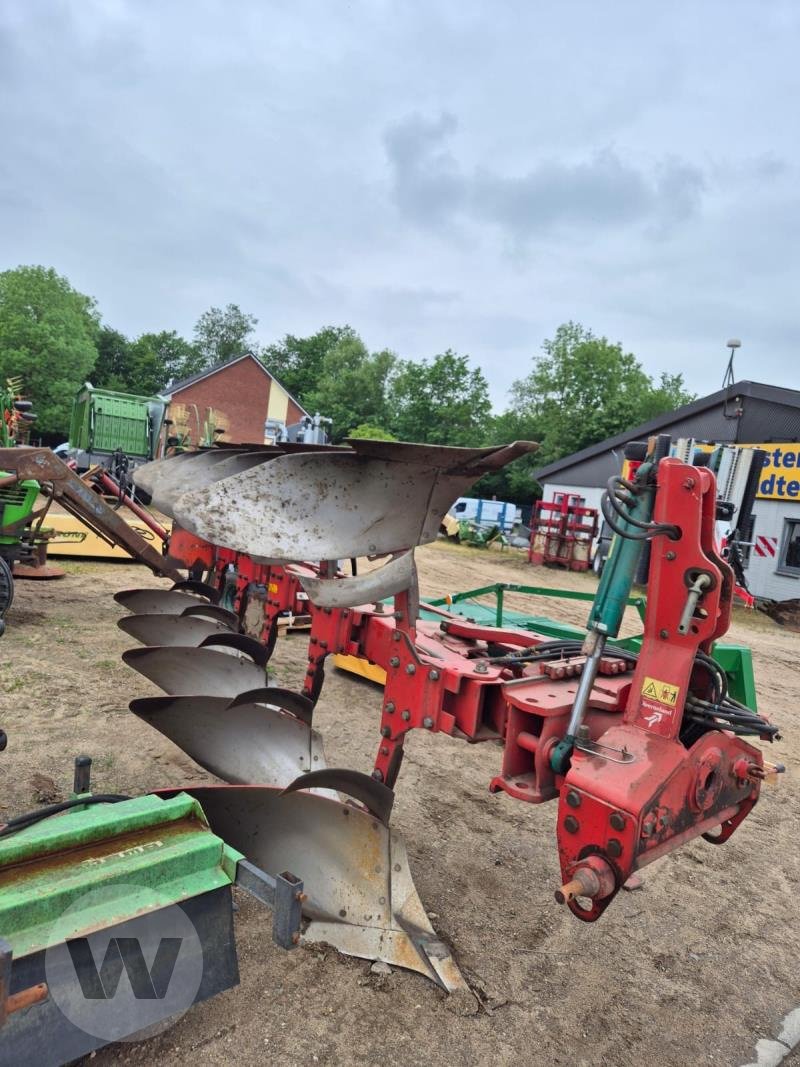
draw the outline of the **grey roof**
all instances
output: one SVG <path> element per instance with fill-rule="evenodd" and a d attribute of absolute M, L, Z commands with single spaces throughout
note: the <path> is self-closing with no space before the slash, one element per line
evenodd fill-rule
<path fill-rule="evenodd" d="M 554 474 L 563 474 L 568 469 L 580 465 L 586 468 L 583 472 L 601 478 L 610 453 L 633 440 L 642 439 L 680 424 L 681 436 L 723 442 L 755 443 L 796 440 L 800 437 L 800 391 L 757 382 L 741 381 L 581 450 L 535 470 L 534 475 L 541 483 L 550 480 Z M 748 398 L 757 402 L 754 406 L 746 403 Z"/>
<path fill-rule="evenodd" d="M 277 377 L 257 356 L 250 352 L 239 355 L 206 368 L 191 376 L 170 384 L 163 390 L 162 395 L 170 398 L 174 394 L 228 367 L 245 358 L 252 358 L 262 370 L 280 386 L 290 399 L 305 415 L 310 414 Z"/>

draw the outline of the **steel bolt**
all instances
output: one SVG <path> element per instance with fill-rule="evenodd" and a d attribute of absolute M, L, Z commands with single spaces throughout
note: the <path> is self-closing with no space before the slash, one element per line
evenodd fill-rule
<path fill-rule="evenodd" d="M 371 777 L 378 782 L 382 782 L 384 777 L 382 771 L 377 768 L 373 770 Z"/>
<path fill-rule="evenodd" d="M 388 714 L 392 714 L 395 710 L 395 704 L 392 700 L 386 703 L 384 711 Z"/>
<path fill-rule="evenodd" d="M 389 662 L 390 666 L 394 667 L 398 667 L 400 663 L 400 659 L 396 656 L 391 656 Z"/>
<path fill-rule="evenodd" d="M 667 639 L 669 636 L 669 631 L 666 629 L 661 629 L 659 633 L 660 638 L 663 639 Z"/>
<path fill-rule="evenodd" d="M 568 805 L 573 808 L 578 808 L 581 803 L 581 797 L 579 793 L 574 790 L 569 790 L 567 793 L 565 798 Z"/>
<path fill-rule="evenodd" d="M 607 846 L 607 851 L 610 856 L 617 858 L 622 854 L 622 845 L 620 841 L 616 839 L 609 839 Z"/>
<path fill-rule="evenodd" d="M 614 812 L 610 815 L 609 822 L 613 829 L 620 831 L 625 828 L 625 819 L 621 812 Z"/>
<path fill-rule="evenodd" d="M 425 717 L 423 720 L 423 727 L 427 729 L 431 729 L 434 724 L 434 720 L 430 717 Z"/>
<path fill-rule="evenodd" d="M 295 898 L 298 902 L 303 903 L 308 899 L 307 894 L 299 891 L 295 894 Z"/>
<path fill-rule="evenodd" d="M 677 557 L 677 553 L 671 550 L 666 553 L 666 559 L 669 561 L 674 561 Z"/>
<path fill-rule="evenodd" d="M 411 714 L 409 710 L 404 710 L 401 714 L 401 718 L 405 721 L 409 721 L 411 717 Z"/>
<path fill-rule="evenodd" d="M 389 751 L 388 747 L 384 746 L 381 746 L 380 751 L 381 755 L 385 756 L 389 756 Z"/>
<path fill-rule="evenodd" d="M 401 635 L 399 631 L 395 630 L 393 633 L 392 638 L 396 642 L 401 640 Z"/>
<path fill-rule="evenodd" d="M 387 725 L 381 727 L 380 733 L 382 737 L 386 738 L 390 737 L 392 732 L 390 727 Z"/>
<path fill-rule="evenodd" d="M 480 661 L 476 663 L 474 668 L 474 672 L 483 674 L 488 673 L 488 666 L 484 661 Z"/>
<path fill-rule="evenodd" d="M 413 663 L 409 663 L 406 667 L 406 673 L 409 675 L 414 675 L 416 672 L 416 667 Z"/>
<path fill-rule="evenodd" d="M 564 827 L 567 832 L 572 833 L 578 832 L 580 825 L 578 819 L 572 815 L 568 815 L 564 821 Z"/>
<path fill-rule="evenodd" d="M 431 681 L 438 681 L 440 677 L 440 674 L 438 670 L 431 670 L 429 673 L 429 677 Z"/>

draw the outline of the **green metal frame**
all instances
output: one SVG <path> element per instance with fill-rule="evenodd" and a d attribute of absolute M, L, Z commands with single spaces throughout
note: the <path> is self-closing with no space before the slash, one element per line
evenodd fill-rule
<path fill-rule="evenodd" d="M 503 597 L 508 593 L 547 597 L 553 599 L 593 602 L 596 596 L 591 592 L 522 585 L 511 583 L 496 583 L 481 588 L 456 593 L 446 597 L 428 598 L 421 606 L 421 615 L 425 619 L 425 603 L 439 607 L 452 607 L 456 614 L 467 615 L 484 624 L 499 627 L 506 625 L 539 633 L 557 639 L 584 639 L 587 630 L 573 624 L 558 622 L 548 617 L 508 610 Z M 712 654 L 727 675 L 731 695 L 753 710 L 758 710 L 751 650 L 745 646 L 732 643 L 715 643 Z M 644 623 L 647 601 L 645 595 L 627 597 L 627 606 L 634 608 Z M 618 646 L 634 652 L 640 650 L 643 633 L 613 642 Z M 469 604 L 469 612 L 463 610 L 465 602 L 494 595 L 495 605 Z M 429 612 L 427 618 L 436 619 L 437 615 Z"/>
<path fill-rule="evenodd" d="M 36 952 L 58 942 L 234 883 L 237 865 L 243 857 L 211 832 L 199 802 L 185 793 L 166 799 L 150 795 L 120 802 L 78 807 L 62 815 L 48 818 L 0 840 L 0 933 L 12 946 L 15 958 Z M 109 890 L 98 898 L 91 890 Z"/>

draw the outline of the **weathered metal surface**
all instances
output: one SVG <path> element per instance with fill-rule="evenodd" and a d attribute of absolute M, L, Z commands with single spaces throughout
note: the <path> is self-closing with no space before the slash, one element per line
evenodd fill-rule
<path fill-rule="evenodd" d="M 278 707 L 290 713 L 310 727 L 313 719 L 314 704 L 303 694 L 277 687 L 266 687 L 246 692 L 239 695 L 230 702 L 230 706 L 249 703 L 266 704 Z"/>
<path fill-rule="evenodd" d="M 153 505 L 170 517 L 174 517 L 172 509 L 175 501 L 181 494 L 190 489 L 199 489 L 223 479 L 243 472 L 254 466 L 261 465 L 280 454 L 278 450 L 266 450 L 260 451 L 232 452 L 212 450 L 192 454 L 189 462 L 171 466 L 166 460 L 159 476 L 152 480 L 153 487 L 152 496 Z M 138 484 L 137 472 L 134 477 Z"/>
<path fill-rule="evenodd" d="M 465 450 L 393 443 L 354 442 L 353 451 L 283 455 L 171 500 L 172 513 L 184 528 L 210 542 L 266 559 L 302 561 L 388 554 L 436 539 L 441 519 L 453 501 L 484 471 L 536 446 L 523 442 L 505 449 Z M 184 463 L 180 480 L 188 479 L 190 472 Z"/>
<path fill-rule="evenodd" d="M 210 604 L 206 599 L 188 593 L 170 589 L 145 588 L 124 590 L 114 593 L 114 600 L 131 613 L 140 615 L 160 613 L 166 613 L 179 615 L 187 608 Z"/>
<path fill-rule="evenodd" d="M 272 703 L 230 703 L 227 697 L 180 696 L 137 699 L 130 703 L 130 710 L 167 737 L 201 766 L 223 780 L 233 784 L 259 784 L 285 788 L 301 774 L 326 767 L 321 737 L 318 733 L 281 707 L 280 698 L 276 696 Z"/>
<path fill-rule="evenodd" d="M 141 644 L 147 646 L 199 646 L 206 638 L 225 633 L 230 633 L 229 626 L 225 623 L 198 616 L 187 616 L 163 613 L 145 614 L 124 616 L 117 621 L 117 626 Z"/>
<path fill-rule="evenodd" d="M 302 907 L 311 922 L 302 936 L 303 941 L 329 943 L 346 954 L 377 960 L 417 971 L 450 991 L 465 989 L 465 983 L 446 946 L 436 937 L 414 886 L 402 838 L 363 809 L 302 791 L 283 796 L 276 790 L 256 785 L 187 788 L 200 802 L 214 832 L 269 874 L 290 870 L 303 881 L 307 898 Z"/>
<path fill-rule="evenodd" d="M 344 608 L 379 602 L 410 587 L 415 577 L 413 551 L 407 551 L 378 568 L 358 576 L 328 579 L 309 574 L 307 568 L 299 569 L 296 573 L 301 585 L 313 603 L 319 607 Z"/>
<path fill-rule="evenodd" d="M 284 795 L 303 789 L 318 788 L 331 789 L 355 799 L 362 804 L 383 823 L 388 826 L 394 800 L 393 791 L 373 778 L 361 772 L 345 768 L 326 768 L 311 771 L 312 773 L 297 778 L 284 789 Z"/>
<path fill-rule="evenodd" d="M 230 699 L 242 692 L 264 687 L 266 683 L 265 671 L 245 655 L 209 648 L 165 647 L 134 648 L 123 653 L 123 660 L 135 670 L 147 677 L 169 695 L 188 695 L 225 696 Z"/>

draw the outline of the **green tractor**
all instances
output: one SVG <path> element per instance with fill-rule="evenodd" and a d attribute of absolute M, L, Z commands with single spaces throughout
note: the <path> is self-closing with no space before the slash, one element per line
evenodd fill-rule
<path fill-rule="evenodd" d="M 40 489 L 39 483 L 33 479 L 19 480 L 11 473 L 0 470 L 0 620 L 5 614 L 13 600 L 14 585 L 12 569 L 15 562 L 31 551 L 30 522 Z M 21 382 L 17 379 L 9 379 L 0 389 L 0 447 L 11 447 L 27 441 L 32 423 L 35 419 L 30 401 L 20 395 Z"/>

